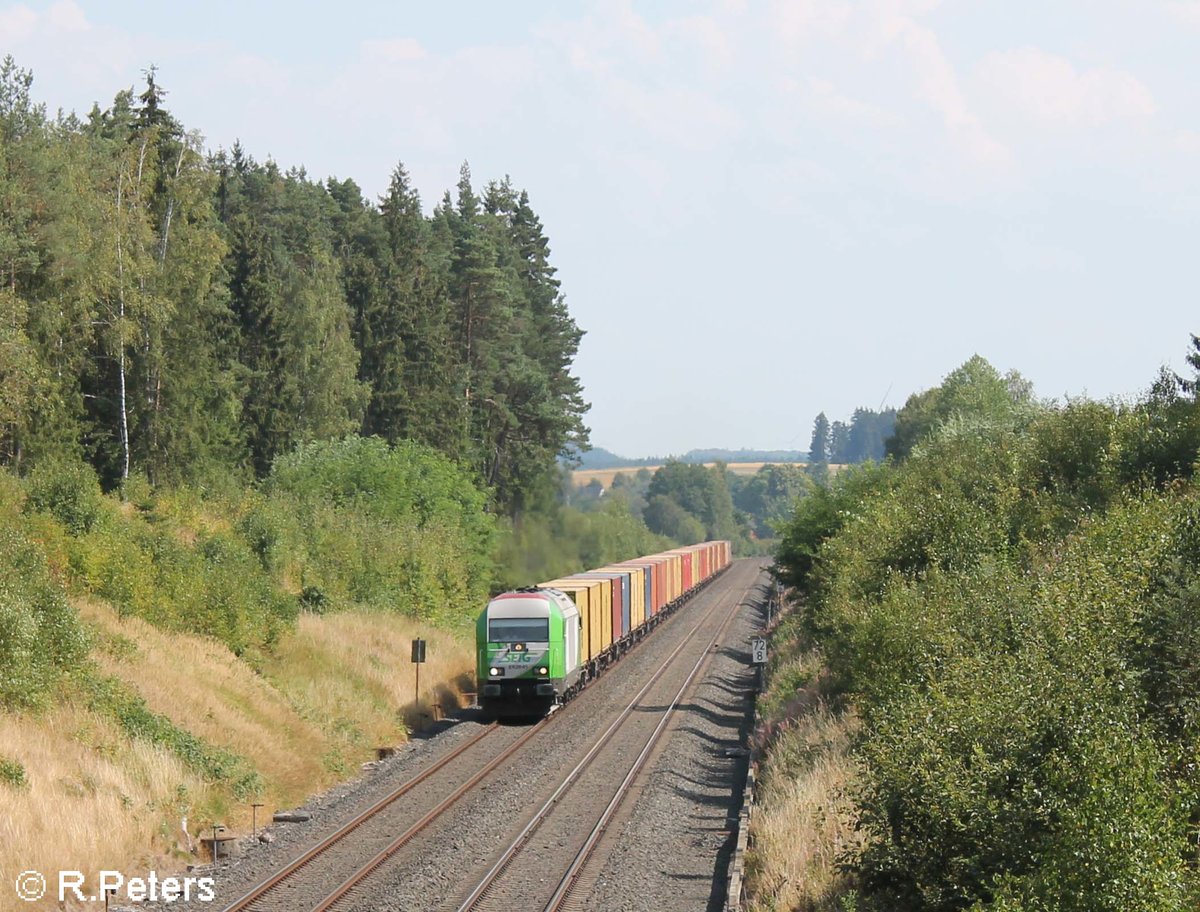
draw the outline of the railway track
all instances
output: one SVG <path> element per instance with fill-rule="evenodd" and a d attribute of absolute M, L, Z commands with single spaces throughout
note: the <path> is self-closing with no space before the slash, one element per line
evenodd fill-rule
<path fill-rule="evenodd" d="M 470 738 L 225 908 L 222 912 L 325 912 L 373 907 L 386 889 L 381 884 L 389 871 L 422 863 L 422 834 L 446 824 L 450 809 L 470 802 L 463 799 L 487 789 L 493 780 L 510 779 L 529 767 L 532 758 L 546 754 L 538 746 L 575 709 L 573 705 L 525 729 L 492 725 Z M 478 895 L 460 908 L 489 908 L 490 898 L 508 895 L 503 883 L 509 870 L 521 871 L 528 847 L 539 844 L 533 837 L 557 831 L 553 811 L 569 793 L 573 794 L 585 771 L 600 765 L 611 773 L 613 753 L 635 755 L 633 765 L 617 762 L 627 773 L 615 792 L 610 783 L 593 792 L 613 795 L 604 811 L 591 815 L 596 823 L 560 886 L 564 886 L 558 909 L 586 882 L 589 856 L 658 742 L 674 710 L 753 584 L 723 593 L 660 664 L 636 696 L 621 711 L 524 830 L 524 842 L 490 878 Z M 700 644 L 704 647 L 679 684 L 680 670 Z M 531 905 L 526 890 L 518 890 L 522 905 Z M 656 723 L 645 738 L 651 708 Z M 595 804 L 592 795 L 579 806 Z M 547 739 L 552 748 L 558 743 L 552 736 Z M 666 698 L 665 709 L 654 704 Z M 580 829 L 573 821 L 567 829 Z M 477 804 L 486 802 L 478 793 Z"/>
<path fill-rule="evenodd" d="M 677 708 L 690 691 L 757 579 L 757 573 L 749 585 L 734 590 L 709 612 L 574 767 L 458 907 L 458 912 L 488 912 L 511 909 L 516 904 L 549 912 L 579 909 L 594 887 L 599 868 L 597 851 L 603 836 L 630 795 L 672 721 Z M 564 834 L 583 832 L 583 839 L 548 897 L 536 896 L 537 888 L 564 858 Z M 715 616 L 720 621 L 690 668 L 673 664 L 680 653 L 697 639 Z M 589 794 L 576 803 L 568 800 L 584 780 L 584 772 L 593 773 L 586 780 Z M 599 786 L 598 778 L 610 783 L 615 773 L 623 773 L 615 788 Z M 626 761 L 604 765 L 601 758 L 625 755 Z M 594 822 L 580 829 L 578 825 L 585 818 Z M 548 829 L 555 831 L 538 840 L 537 835 Z M 654 697 L 666 700 L 657 706 Z M 681 667 L 687 671 L 679 681 Z"/>
<path fill-rule="evenodd" d="M 349 859 L 362 858 L 368 847 L 383 843 L 389 858 L 411 839 L 403 841 L 389 836 L 397 820 L 414 814 L 413 808 L 428 800 L 428 793 L 438 789 L 449 794 L 433 809 L 438 813 L 482 778 L 539 733 L 547 719 L 515 737 L 496 754 L 496 737 L 504 731 L 496 724 L 490 725 L 440 758 L 435 763 L 391 792 L 248 892 L 223 908 L 223 912 L 261 912 L 329 907 L 329 897 L 314 907 L 309 897 L 322 894 L 325 888 L 311 884 L 327 883 L 331 869 L 346 869 Z M 402 800 L 412 794 L 416 800 L 401 804 Z M 427 787 L 420 795 L 415 794 L 419 786 Z M 354 864 L 357 873 L 363 866 Z"/>

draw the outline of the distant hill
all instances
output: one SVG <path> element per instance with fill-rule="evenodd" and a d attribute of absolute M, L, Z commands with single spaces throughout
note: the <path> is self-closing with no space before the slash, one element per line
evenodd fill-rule
<path fill-rule="evenodd" d="M 711 449 L 693 449 L 680 456 L 629 458 L 620 456 L 603 448 L 594 448 L 578 455 L 580 469 L 604 469 L 649 466 L 657 466 L 672 460 L 688 463 L 706 463 L 718 461 L 744 463 L 794 463 L 807 461 L 807 453 L 803 451 L 787 450 L 768 451 L 749 449 L 732 450 L 719 448 Z"/>
<path fill-rule="evenodd" d="M 660 465 L 663 461 L 660 457 L 637 458 L 629 458 L 620 456 L 603 448 L 594 448 L 582 453 L 578 456 L 580 468 L 593 469 L 632 467 L 655 465 Z"/>
<path fill-rule="evenodd" d="M 678 459 L 683 462 L 694 463 L 705 463 L 717 461 L 735 463 L 788 463 L 807 462 L 808 452 L 792 450 L 774 450 L 770 451 L 750 449 L 729 450 L 717 448 L 718 449 L 693 449 Z"/>

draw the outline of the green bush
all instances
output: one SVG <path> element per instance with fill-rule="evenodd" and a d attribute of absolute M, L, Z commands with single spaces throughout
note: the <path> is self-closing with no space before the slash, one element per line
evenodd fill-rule
<path fill-rule="evenodd" d="M 1115 472 L 1119 480 L 1126 485 L 1148 483 L 1161 487 L 1174 479 L 1191 479 L 1200 449 L 1200 402 L 1194 397 L 1181 395 L 1175 377 L 1165 370 L 1158 378 L 1143 401 L 1123 410 L 1116 424 L 1115 433 L 1118 444 Z"/>
<path fill-rule="evenodd" d="M 299 609 L 296 599 L 280 591 L 248 542 L 230 532 L 195 532 L 156 515 L 152 510 L 147 514 L 112 514 L 70 543 L 72 584 L 77 591 L 106 600 L 122 615 L 135 615 L 161 627 L 214 636 L 240 655 L 252 649 L 269 647 L 292 624 Z"/>
<path fill-rule="evenodd" d="M 1074 664 L 1066 669 L 1031 648 L 1012 654 L 962 656 L 947 664 L 930 685 L 905 687 L 868 708 L 862 753 L 864 771 L 859 797 L 862 826 L 871 838 L 860 862 L 864 880 L 885 908 L 960 909 L 990 898 L 998 878 L 1017 878 L 1050 908 L 1080 912 L 1180 909 L 1189 877 L 1185 821 L 1163 773 L 1163 760 L 1151 735 L 1139 725 L 1135 707 L 1113 683 Z"/>
<path fill-rule="evenodd" d="M 249 503 L 236 525 L 264 566 L 295 591 L 308 594 L 306 604 L 318 604 L 322 610 L 358 603 L 456 623 L 473 615 L 492 583 L 494 520 L 485 510 L 486 498 L 466 472 L 437 452 L 408 441 L 392 446 L 377 438 L 350 437 L 343 440 L 309 444 L 277 460 L 265 487 L 265 497 Z"/>
<path fill-rule="evenodd" d="M 499 569 L 495 586 L 497 590 L 511 589 L 675 547 L 679 542 L 651 532 L 643 521 L 632 513 L 625 499 L 615 498 L 595 510 L 583 511 L 570 507 L 561 507 L 549 513 L 528 514 L 504 528 L 498 538 L 494 562 Z"/>
<path fill-rule="evenodd" d="M 27 498 L 25 487 L 20 479 L 9 471 L 0 471 L 0 520 L 6 524 L 15 524 L 19 522 Z"/>
<path fill-rule="evenodd" d="M 0 782 L 21 790 L 28 786 L 25 767 L 18 761 L 0 756 Z"/>
<path fill-rule="evenodd" d="M 387 522 L 414 521 L 418 529 L 436 523 L 461 529 L 470 547 L 485 555 L 492 536 L 492 519 L 485 512 L 486 496 L 474 483 L 470 474 L 436 450 L 411 441 L 402 441 L 392 446 L 382 439 L 351 436 L 338 441 L 323 441 L 307 444 L 275 460 L 266 488 L 269 492 L 280 491 L 290 493 L 307 502 L 354 506 Z"/>
<path fill-rule="evenodd" d="M 660 494 L 651 496 L 648 501 L 644 513 L 644 520 L 651 531 L 678 542 L 693 543 L 707 540 L 705 525 L 695 516 L 686 510 L 670 497 Z"/>
<path fill-rule="evenodd" d="M 87 653 L 87 642 L 77 615 L 70 607 L 61 588 L 50 575 L 43 550 L 14 526 L 0 526 L 0 708 L 37 708 L 46 703 L 56 682 L 64 675 L 81 667 Z"/>
<path fill-rule="evenodd" d="M 103 511 L 103 497 L 98 479 L 93 468 L 81 462 L 59 462 L 50 461 L 37 464 L 27 479 L 27 510 L 49 513 L 75 534 L 87 533 L 99 520 Z"/>
<path fill-rule="evenodd" d="M 885 492 L 892 482 L 894 472 L 891 466 L 868 462 L 844 470 L 834 475 L 828 485 L 814 485 L 807 496 L 797 502 L 793 515 L 783 528 L 776 556 L 776 573 L 784 584 L 807 594 L 813 593 L 817 582 L 814 574 L 822 545 L 840 531 L 856 514 L 864 511 L 870 502 Z"/>
<path fill-rule="evenodd" d="M 137 519 L 119 518 L 99 525 L 72 540 L 70 547 L 72 576 L 75 590 L 107 600 L 122 615 L 137 615 L 153 622 L 167 622 L 168 616 L 165 603 L 156 589 L 156 573 L 152 548 L 153 534 Z"/>
<path fill-rule="evenodd" d="M 1200 519 L 1200 496 L 1189 484 L 1197 451 L 1200 404 L 1161 382 L 1144 402 L 1124 409 L 1085 401 L 1034 409 L 1007 423 L 953 415 L 931 429 L 903 462 L 873 479 L 839 478 L 804 499 L 783 533 L 778 574 L 804 594 L 803 636 L 815 641 L 863 719 L 856 796 L 865 843 L 851 865 L 862 887 L 860 909 L 1074 912 L 1195 908 L 1200 895 L 1195 846 L 1200 810 Z"/>

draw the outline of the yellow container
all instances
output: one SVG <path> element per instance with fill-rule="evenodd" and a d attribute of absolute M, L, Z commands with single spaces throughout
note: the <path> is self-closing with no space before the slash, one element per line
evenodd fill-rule
<path fill-rule="evenodd" d="M 608 646 L 604 641 L 602 591 L 601 580 L 584 580 L 563 578 L 537 584 L 542 588 L 554 588 L 562 591 L 572 598 L 579 610 L 581 622 L 581 661 L 588 661 L 594 658 Z M 611 607 L 608 612 L 611 626 Z"/>
<path fill-rule="evenodd" d="M 613 644 L 612 603 L 613 605 L 612 589 L 613 579 L 576 579 L 572 577 L 566 577 L 567 582 L 573 579 L 578 583 L 587 584 L 592 595 L 593 612 L 596 616 L 594 620 L 598 636 L 598 653 L 603 651 Z"/>

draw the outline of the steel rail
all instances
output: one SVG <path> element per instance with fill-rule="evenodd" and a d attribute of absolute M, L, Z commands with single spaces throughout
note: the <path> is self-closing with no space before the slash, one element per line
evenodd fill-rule
<path fill-rule="evenodd" d="M 222 912 L 244 912 L 315 860 L 343 841 L 353 832 L 417 786 L 444 768 L 496 729 L 498 725 L 493 723 L 438 760 L 434 764 L 359 814 L 346 824 L 243 895 L 223 908 Z M 314 908 L 312 912 L 326 912 L 342 900 L 382 865 L 511 756 L 559 714 L 552 714 L 531 728 L 407 830 L 360 868 Z M 672 652 L 589 754 L 589 758 L 595 754 L 619 724 L 632 713 L 636 704 L 667 669 L 681 650 L 690 642 L 703 624 L 702 619 Z M 670 608 L 671 613 L 726 572 L 728 565 L 684 595 L 680 602 Z"/>
<path fill-rule="evenodd" d="M 357 828 L 446 766 L 499 727 L 493 723 L 439 759 L 431 766 L 382 798 L 330 835 L 224 908 L 221 912 L 242 912 L 265 895 L 351 834 Z"/>
<path fill-rule="evenodd" d="M 331 894 L 323 901 L 313 908 L 312 912 L 328 912 L 386 862 L 512 755 L 549 720 L 543 720 L 461 786 L 349 877 Z M 666 670 L 679 652 L 683 649 L 703 624 L 702 619 L 668 657 L 618 719 L 602 737 L 602 741 L 607 739 L 612 730 L 632 712 L 636 704 Z M 686 594 L 688 598 L 693 597 L 720 574 L 717 574 Z"/>
<path fill-rule="evenodd" d="M 465 795 L 472 790 L 487 776 L 519 750 L 528 740 L 541 730 L 544 721 L 528 729 L 520 738 L 493 759 L 408 829 L 348 878 L 331 894 L 314 908 L 312 912 L 327 912 L 375 871 Z"/>
<path fill-rule="evenodd" d="M 710 616 L 722 609 L 714 607 L 709 614 L 700 620 L 660 666 L 639 692 L 593 745 L 588 752 L 563 780 L 549 799 L 545 802 L 458 909 L 458 912 L 470 912 L 480 904 L 521 851 L 538 828 L 597 755 L 609 742 L 614 733 L 629 717 L 646 694 L 671 665 L 680 651 L 691 642 Z M 709 642 L 682 688 L 678 692 L 667 712 L 673 711 L 683 693 L 697 674 L 699 668 L 737 612 L 732 610 Z M 755 583 L 740 593 L 733 603 L 736 610 Z"/>
<path fill-rule="evenodd" d="M 628 795 L 634 782 L 641 772 L 665 731 L 686 691 L 690 688 L 705 662 L 710 658 L 713 645 L 722 637 L 737 613 L 731 612 L 699 658 L 662 717 L 583 845 L 575 857 L 545 908 L 543 912 L 557 912 L 564 907 L 573 893 L 582 873 L 613 817 Z M 746 589 L 738 599 L 739 606 L 749 592 L 757 583 Z"/>

